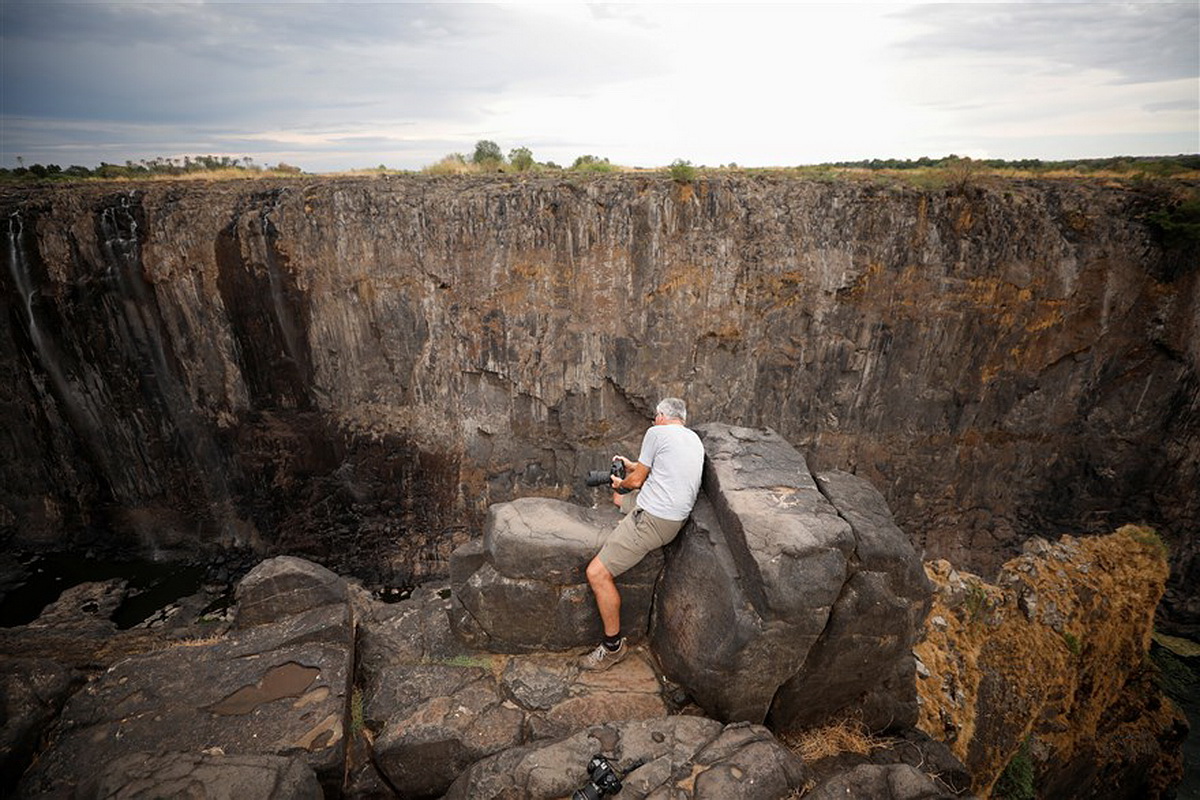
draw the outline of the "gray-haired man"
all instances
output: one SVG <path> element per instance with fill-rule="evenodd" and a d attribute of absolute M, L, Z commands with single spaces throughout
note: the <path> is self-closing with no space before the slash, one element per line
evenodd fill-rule
<path fill-rule="evenodd" d="M 604 638 L 597 648 L 580 659 L 579 667 L 589 670 L 605 670 L 624 659 L 629 651 L 620 628 L 620 594 L 613 579 L 636 565 L 647 553 L 672 541 L 688 518 L 698 495 L 703 465 L 704 449 L 699 437 L 686 426 L 687 410 L 684 401 L 678 398 L 665 398 L 657 405 L 653 426 L 646 430 L 637 462 L 619 455 L 626 467 L 625 478 L 612 477 L 613 501 L 625 514 L 599 552 L 588 565 L 586 572 L 604 626 Z M 637 490 L 623 495 L 617 489 Z"/>

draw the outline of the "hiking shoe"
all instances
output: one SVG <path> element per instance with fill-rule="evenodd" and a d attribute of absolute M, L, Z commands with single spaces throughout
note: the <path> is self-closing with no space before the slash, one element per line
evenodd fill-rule
<path fill-rule="evenodd" d="M 625 638 L 620 639 L 620 645 L 616 651 L 610 651 L 601 643 L 594 650 L 579 658 L 578 665 L 581 670 L 602 671 L 609 669 L 626 657 L 629 651 Z"/>

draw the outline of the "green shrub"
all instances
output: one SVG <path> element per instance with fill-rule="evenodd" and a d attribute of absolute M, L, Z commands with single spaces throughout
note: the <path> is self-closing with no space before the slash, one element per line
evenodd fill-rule
<path fill-rule="evenodd" d="M 1134 541 L 1151 549 L 1165 559 L 1169 558 L 1169 548 L 1154 529 L 1143 525 L 1125 525 L 1119 530 Z"/>
<path fill-rule="evenodd" d="M 671 163 L 669 169 L 671 177 L 676 181 L 683 183 L 689 182 L 695 179 L 696 175 L 696 170 L 689 160 L 678 159 Z"/>
<path fill-rule="evenodd" d="M 1062 637 L 1068 649 L 1073 655 L 1077 657 L 1081 654 L 1082 646 L 1079 638 L 1070 632 L 1063 632 Z"/>
<path fill-rule="evenodd" d="M 472 162 L 478 165 L 482 165 L 494 163 L 499 164 L 503 162 L 503 155 L 498 144 L 489 140 L 481 140 L 476 143 L 474 152 L 472 158 Z"/>
<path fill-rule="evenodd" d="M 574 160 L 571 169 L 573 170 L 587 172 L 611 172 L 616 169 L 607 158 L 601 158 L 591 155 L 581 155 Z"/>
<path fill-rule="evenodd" d="M 1195 197 L 1154 212 L 1147 215 L 1148 220 L 1162 235 L 1164 244 L 1168 247 L 1186 247 L 1200 242 L 1200 197 Z"/>
<path fill-rule="evenodd" d="M 1016 754 L 1012 758 L 997 781 L 992 796 L 1001 800 L 1036 800 L 1036 793 L 1034 784 L 1035 774 L 1033 761 L 1030 752 L 1030 738 L 1027 737 Z"/>
<path fill-rule="evenodd" d="M 978 181 L 981 170 L 979 165 L 970 158 L 951 156 L 943 161 L 942 171 L 944 180 L 949 189 L 961 194 Z"/>
<path fill-rule="evenodd" d="M 986 591 L 980 583 L 972 583 L 969 588 L 966 598 L 965 603 L 969 616 L 969 622 L 974 623 L 981 620 L 987 609 L 987 595 Z"/>
<path fill-rule="evenodd" d="M 519 147 L 511 150 L 509 154 L 509 162 L 512 167 L 518 171 L 526 171 L 536 166 L 530 148 Z"/>

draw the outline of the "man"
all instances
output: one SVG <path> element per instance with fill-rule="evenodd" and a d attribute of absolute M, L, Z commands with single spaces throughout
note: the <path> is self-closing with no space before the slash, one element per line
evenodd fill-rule
<path fill-rule="evenodd" d="M 613 501 L 626 515 L 617 525 L 599 552 L 588 565 L 586 572 L 603 623 L 604 638 L 597 648 L 580 659 L 579 666 L 587 670 L 605 670 L 624 659 L 629 651 L 620 628 L 620 597 L 614 578 L 635 566 L 648 552 L 673 540 L 691 513 L 700 487 L 704 453 L 700 438 L 686 426 L 687 410 L 683 399 L 667 398 L 658 403 L 653 426 L 646 430 L 637 462 L 618 455 L 626 466 L 625 478 L 612 477 Z M 637 490 L 620 495 L 619 489 Z"/>

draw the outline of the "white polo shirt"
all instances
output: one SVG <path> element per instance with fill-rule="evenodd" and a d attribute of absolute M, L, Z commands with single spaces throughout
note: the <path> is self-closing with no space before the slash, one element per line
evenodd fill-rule
<path fill-rule="evenodd" d="M 637 499 L 637 505 L 650 514 L 667 520 L 682 521 L 688 517 L 695 503 L 700 488 L 704 456 L 703 444 L 695 432 L 679 423 L 651 426 L 644 435 L 638 462 L 650 468 L 650 473 L 642 487 Z"/>

